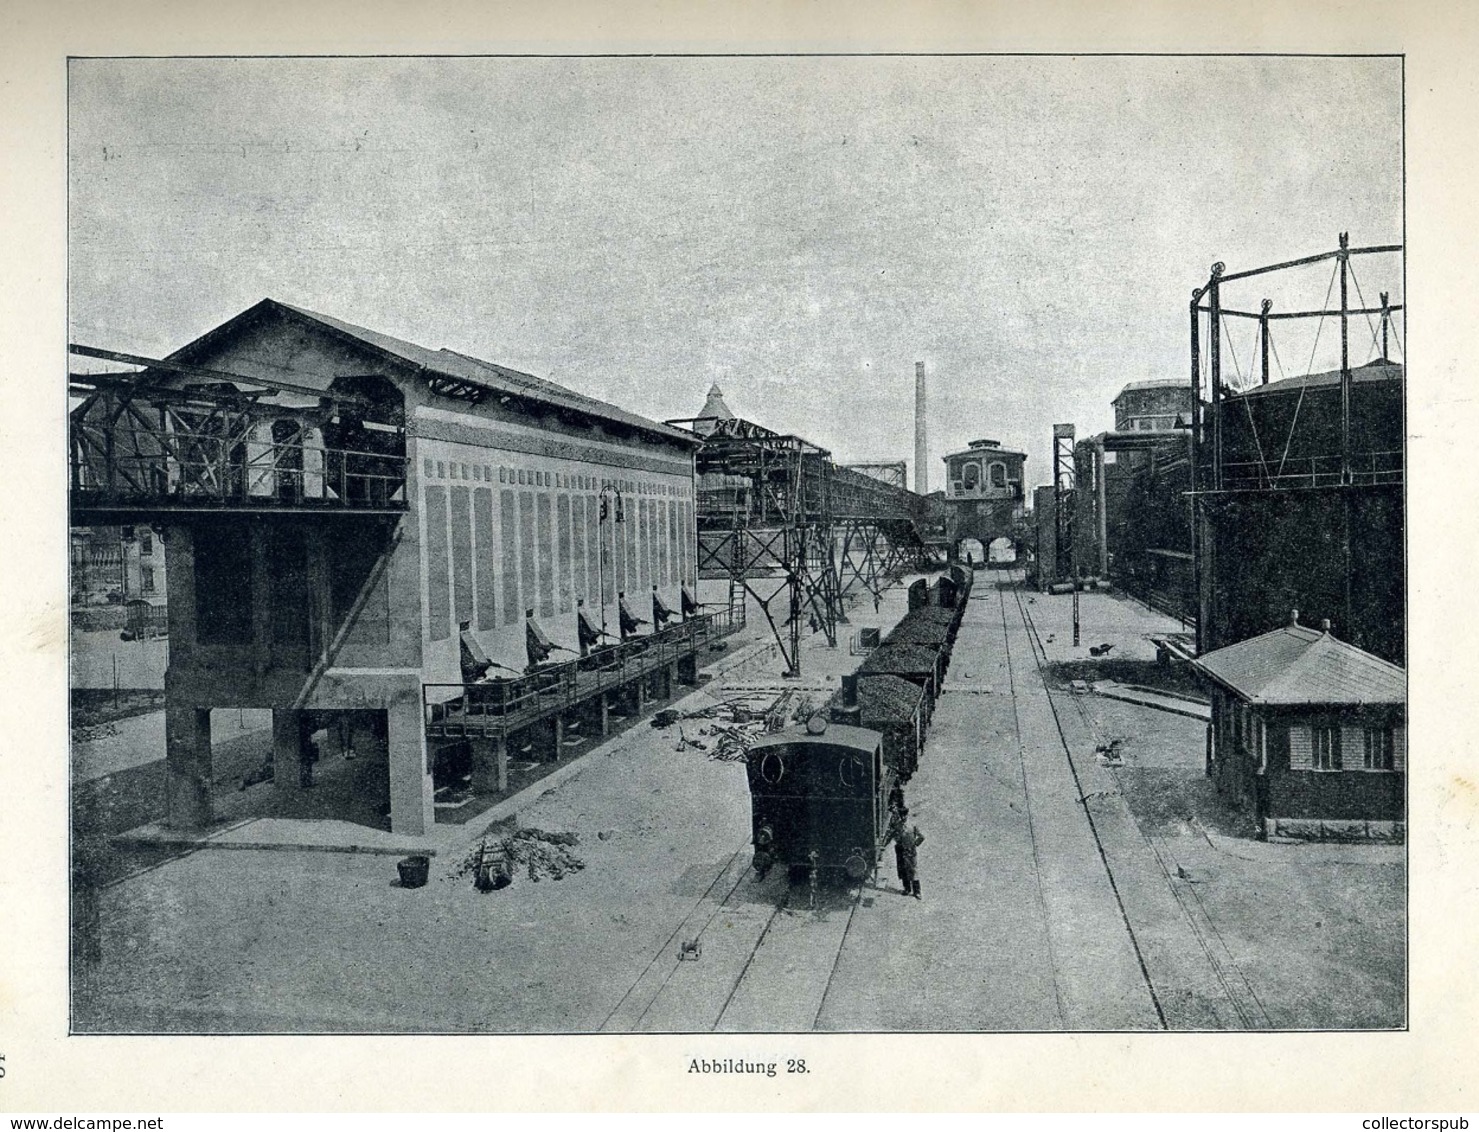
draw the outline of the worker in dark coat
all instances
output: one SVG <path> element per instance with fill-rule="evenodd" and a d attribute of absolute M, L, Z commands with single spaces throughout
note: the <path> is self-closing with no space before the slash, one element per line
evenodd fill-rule
<path fill-rule="evenodd" d="M 673 615 L 673 611 L 666 605 L 659 592 L 658 587 L 655 583 L 652 588 L 652 598 L 653 620 L 654 629 L 661 629 Z"/>
<path fill-rule="evenodd" d="M 917 848 L 925 839 L 916 826 L 910 826 L 907 822 L 908 811 L 906 806 L 894 811 L 884 844 L 893 841 L 895 848 L 897 870 L 904 895 L 912 895 L 917 899 L 922 899 L 920 883 L 917 876 Z"/>
<path fill-rule="evenodd" d="M 618 597 L 619 625 L 622 639 L 624 640 L 636 634 L 641 625 L 648 624 L 646 620 L 637 618 L 632 611 L 625 597 L 624 592 L 619 592 Z"/>
<path fill-rule="evenodd" d="M 577 625 L 581 656 L 588 656 L 590 648 L 599 647 L 602 637 L 607 635 L 584 606 L 584 599 L 577 599 Z"/>
<path fill-rule="evenodd" d="M 889 792 L 887 804 L 891 823 L 897 813 L 902 812 L 907 814 L 907 807 L 905 802 L 903 788 L 901 783 L 895 781 Z"/>

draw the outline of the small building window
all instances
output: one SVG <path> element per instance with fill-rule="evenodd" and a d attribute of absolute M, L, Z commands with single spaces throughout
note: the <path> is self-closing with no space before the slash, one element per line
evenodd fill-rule
<path fill-rule="evenodd" d="M 145 530 L 140 533 L 140 552 L 142 556 L 152 556 L 153 552 L 153 545 L 152 532 Z"/>
<path fill-rule="evenodd" d="M 155 592 L 155 582 L 154 569 L 150 566 L 141 566 L 141 583 L 142 591 L 147 594 L 151 594 Z M 1388 758 L 1390 761 L 1390 732 L 1388 732 Z"/>
<path fill-rule="evenodd" d="M 1006 468 L 1004 464 L 998 462 L 994 462 L 989 466 L 989 470 L 991 486 L 996 487 L 1006 487 Z"/>
<path fill-rule="evenodd" d="M 964 465 L 962 473 L 962 482 L 964 490 L 971 490 L 979 486 L 980 480 L 980 464 L 972 462 Z"/>
<path fill-rule="evenodd" d="M 1338 727 L 1328 726 L 1312 728 L 1312 767 L 1318 771 L 1339 771 L 1342 767 L 1340 740 L 1340 731 Z"/>
<path fill-rule="evenodd" d="M 1394 739 L 1392 727 L 1383 728 L 1365 728 L 1364 735 L 1363 767 L 1368 770 L 1390 771 L 1394 769 Z"/>

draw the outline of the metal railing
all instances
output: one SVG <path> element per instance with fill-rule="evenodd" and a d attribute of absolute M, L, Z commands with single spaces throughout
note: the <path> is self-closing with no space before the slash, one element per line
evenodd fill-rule
<path fill-rule="evenodd" d="M 502 737 L 582 704 L 596 696 L 675 665 L 735 629 L 732 609 L 698 615 L 671 627 L 592 650 L 588 656 L 561 663 L 542 666 L 522 676 L 468 684 L 432 683 L 422 687 L 424 718 L 429 738 Z"/>
<path fill-rule="evenodd" d="M 171 428 L 154 433 L 132 428 L 110 435 L 107 428 L 85 422 L 74 426 L 69 461 L 69 482 L 75 500 L 86 505 L 227 506 L 244 508 L 289 506 L 383 510 L 404 508 L 408 459 L 403 455 L 331 447 L 294 440 L 267 442 Z M 131 441 L 134 451 L 118 451 L 121 441 Z"/>
<path fill-rule="evenodd" d="M 1338 455 L 1305 457 L 1287 459 L 1278 464 L 1256 461 L 1226 462 L 1222 466 L 1224 490 L 1281 489 L 1343 486 L 1342 457 Z M 1364 486 L 1402 483 L 1404 474 L 1404 453 L 1399 451 L 1353 453 L 1349 460 L 1350 484 Z"/>

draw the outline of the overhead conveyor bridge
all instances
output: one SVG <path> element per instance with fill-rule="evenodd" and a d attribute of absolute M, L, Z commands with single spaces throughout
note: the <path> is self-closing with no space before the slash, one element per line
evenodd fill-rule
<path fill-rule="evenodd" d="M 799 646 L 803 623 L 825 633 L 834 646 L 845 592 L 860 587 L 877 598 L 890 579 L 908 567 L 922 568 L 934 560 L 926 498 L 837 464 L 827 450 L 799 436 L 778 433 L 740 418 L 703 417 L 666 422 L 690 430 L 704 439 L 696 455 L 699 488 L 697 517 L 699 578 L 730 581 L 732 599 L 740 589 L 754 598 L 763 610 L 791 673 L 799 673 Z M 771 608 L 784 594 L 784 612 Z"/>

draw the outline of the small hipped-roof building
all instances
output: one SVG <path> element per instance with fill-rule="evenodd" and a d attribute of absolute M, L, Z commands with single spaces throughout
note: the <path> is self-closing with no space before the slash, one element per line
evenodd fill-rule
<path fill-rule="evenodd" d="M 1221 791 L 1251 808 L 1261 834 L 1268 837 L 1399 840 L 1405 835 L 1406 675 L 1402 669 L 1333 636 L 1326 621 L 1319 630 L 1300 625 L 1296 610 L 1288 626 L 1209 652 L 1191 663 L 1213 688 L 1207 771 Z"/>

